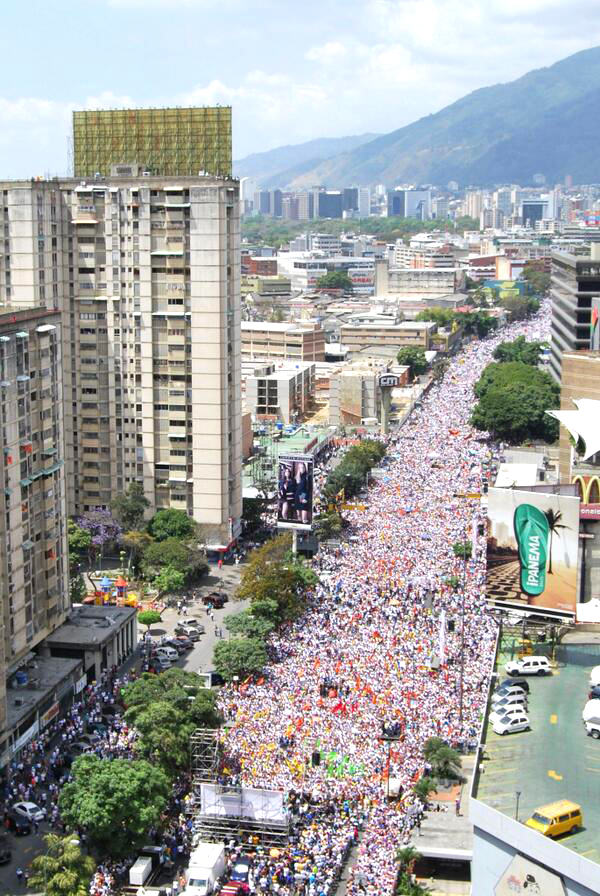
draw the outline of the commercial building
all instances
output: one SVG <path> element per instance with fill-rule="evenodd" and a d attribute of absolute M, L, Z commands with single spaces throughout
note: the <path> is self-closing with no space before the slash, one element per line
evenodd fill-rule
<path fill-rule="evenodd" d="M 431 218 L 431 191 L 427 190 L 422 190 L 399 188 L 388 191 L 387 200 L 387 213 L 389 217 L 394 216 L 405 218 L 415 218 L 422 221 L 427 220 Z"/>
<path fill-rule="evenodd" d="M 437 325 L 429 321 L 404 321 L 400 323 L 350 324 L 342 325 L 340 332 L 340 340 L 347 348 L 350 353 L 354 354 L 372 347 L 387 347 L 400 348 L 406 346 L 416 346 L 426 351 L 430 349 L 431 338 L 437 332 Z"/>
<path fill-rule="evenodd" d="M 387 261 L 376 261 L 375 266 L 375 296 L 391 294 L 410 295 L 442 295 L 459 291 L 464 288 L 465 280 L 465 271 L 456 267 L 452 268 L 425 267 L 421 268 L 406 267 L 402 268 L 389 268 Z"/>
<path fill-rule="evenodd" d="M 206 174 L 218 177 L 232 177 L 232 116 L 231 107 L 165 108 L 98 110 L 73 111 L 73 171 L 76 178 L 115 175 L 134 176 L 146 173 L 165 176 L 196 176 Z"/>
<path fill-rule="evenodd" d="M 319 325 L 301 325 L 285 323 L 241 322 L 241 353 L 244 358 L 307 361 L 325 361 L 325 334 Z"/>
<path fill-rule="evenodd" d="M 590 331 L 593 299 L 600 298 L 600 245 L 593 242 L 587 255 L 578 255 L 562 252 L 552 252 L 551 293 L 552 307 L 550 371 L 557 381 L 561 381 L 561 360 L 564 353 L 590 349 Z"/>
<path fill-rule="evenodd" d="M 383 360 L 371 358 L 356 360 L 331 373 L 329 379 L 329 424 L 337 426 L 356 425 L 367 419 L 380 419 L 381 413 L 382 391 L 379 385 L 380 376 L 390 372 L 397 376 L 401 387 L 408 383 L 409 367 L 390 367 L 390 362 Z"/>
<path fill-rule="evenodd" d="M 0 501 L 0 590 L 2 605 L 0 644 L 0 755 L 26 732 L 35 721 L 31 715 L 38 704 L 33 699 L 14 704 L 7 697 L 7 685 L 12 688 L 21 667 L 31 659 L 33 649 L 64 620 L 69 607 L 67 521 L 64 456 L 63 379 L 61 348 L 60 313 L 43 308 L 35 307 L 24 310 L 4 308 L 0 314 L 0 434 L 2 455 Z"/>
<path fill-rule="evenodd" d="M 237 182 L 213 178 L 123 177 L 104 179 L 0 183 L 0 220 L 4 221 L 4 251 L 0 253 L 0 301 L 29 306 L 48 304 L 62 307 L 65 380 L 65 438 L 69 513 L 76 514 L 95 507 L 109 507 L 112 498 L 134 481 L 142 482 L 152 510 L 172 506 L 187 511 L 202 527 L 209 543 L 227 544 L 241 517 L 241 456 L 239 223 Z"/>
<path fill-rule="evenodd" d="M 252 374 L 245 377 L 245 408 L 258 420 L 267 420 L 278 421 L 288 424 L 298 422 L 312 406 L 315 396 L 315 363 L 300 362 L 295 364 L 285 363 L 263 365 L 254 368 Z"/>

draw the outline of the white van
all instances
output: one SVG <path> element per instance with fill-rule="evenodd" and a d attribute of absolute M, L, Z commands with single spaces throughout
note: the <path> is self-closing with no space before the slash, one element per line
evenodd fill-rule
<path fill-rule="evenodd" d="M 180 657 L 178 653 L 173 647 L 162 645 L 157 648 L 156 653 L 160 656 L 174 662 Z"/>
<path fill-rule="evenodd" d="M 506 672 L 510 675 L 544 675 L 551 674 L 551 667 L 548 658 L 543 656 L 526 656 L 519 660 L 510 662 L 505 665 Z"/>
<path fill-rule="evenodd" d="M 600 666 L 596 666 L 591 670 L 590 677 L 590 687 L 594 687 L 600 685 Z"/>

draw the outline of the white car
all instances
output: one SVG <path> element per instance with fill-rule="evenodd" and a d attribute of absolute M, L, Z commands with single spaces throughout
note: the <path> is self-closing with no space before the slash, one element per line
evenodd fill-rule
<path fill-rule="evenodd" d="M 551 674 L 551 667 L 548 658 L 543 656 L 526 656 L 519 660 L 510 662 L 505 665 L 506 672 L 510 675 L 544 675 Z"/>
<path fill-rule="evenodd" d="M 523 688 L 516 684 L 514 685 L 497 690 L 492 695 L 492 703 L 494 704 L 499 702 L 506 697 L 513 696 L 513 695 L 522 696 L 526 700 L 528 696 Z"/>
<path fill-rule="evenodd" d="M 492 726 L 495 733 L 499 735 L 503 735 L 525 731 L 530 729 L 530 724 L 527 716 L 523 713 L 518 715 L 506 715 L 494 722 Z"/>
<path fill-rule="evenodd" d="M 498 708 L 494 708 L 489 717 L 489 720 L 492 725 L 496 722 L 505 717 L 520 717 L 528 710 L 524 705 L 517 705 L 515 706 Z"/>
<path fill-rule="evenodd" d="M 511 696 L 504 697 L 495 703 L 492 703 L 491 707 L 491 711 L 502 714 L 504 710 L 515 707 L 521 707 L 526 711 L 528 707 L 528 703 L 527 698 L 523 695 L 509 695 Z"/>
<path fill-rule="evenodd" d="M 35 821 L 38 822 L 43 821 L 46 815 L 46 810 L 41 808 L 35 803 L 25 801 L 16 803 L 13 805 L 12 810 L 22 817 L 31 822 Z"/>
<path fill-rule="evenodd" d="M 178 652 L 174 648 L 169 646 L 161 645 L 156 650 L 157 655 L 167 659 L 174 663 L 179 657 Z"/>

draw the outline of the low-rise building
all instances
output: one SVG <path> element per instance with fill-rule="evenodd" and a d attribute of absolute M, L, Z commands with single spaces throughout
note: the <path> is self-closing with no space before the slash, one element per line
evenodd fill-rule
<path fill-rule="evenodd" d="M 311 324 L 274 323 L 247 321 L 241 323 L 241 350 L 243 358 L 306 361 L 323 361 L 325 357 L 325 334 L 319 325 Z"/>
<path fill-rule="evenodd" d="M 403 387 L 408 384 L 409 368 L 404 366 L 394 366 L 392 361 L 384 359 L 368 357 L 345 364 L 342 368 L 329 374 L 329 423 L 336 426 L 356 425 L 367 419 L 380 419 L 382 397 L 380 385 L 380 377 L 388 373 L 393 374 L 398 377 L 398 386 Z"/>
<path fill-rule="evenodd" d="M 315 398 L 315 364 L 299 362 L 292 364 L 266 364 L 255 368 L 251 374 L 245 377 L 245 408 L 258 420 L 273 420 L 289 424 L 300 420 L 312 406 Z"/>
<path fill-rule="evenodd" d="M 404 321 L 396 324 L 379 323 L 369 324 L 343 325 L 340 331 L 342 343 L 347 346 L 350 353 L 355 353 L 373 346 L 387 346 L 400 348 L 407 346 L 416 346 L 426 351 L 430 350 L 431 338 L 437 331 L 437 325 L 430 321 Z"/>
<path fill-rule="evenodd" d="M 432 267 L 416 268 L 411 267 L 397 268 L 389 268 L 387 262 L 377 261 L 375 269 L 375 296 L 390 294 L 409 295 L 418 294 L 422 296 L 429 295 L 441 295 L 459 291 L 465 287 L 465 271 L 461 268 L 436 268 Z"/>

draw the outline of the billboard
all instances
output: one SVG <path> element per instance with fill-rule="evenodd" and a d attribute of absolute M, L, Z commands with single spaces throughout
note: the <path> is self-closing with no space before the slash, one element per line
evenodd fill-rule
<path fill-rule="evenodd" d="M 216 784 L 202 783 L 200 789 L 200 814 L 204 817 L 227 817 L 244 818 L 262 822 L 281 823 L 287 823 L 287 814 L 284 805 L 284 792 L 242 787 L 229 787 Z"/>
<path fill-rule="evenodd" d="M 284 528 L 304 530 L 310 530 L 312 526 L 313 510 L 313 477 L 314 463 L 312 455 L 298 454 L 279 454 L 277 528 Z"/>
<path fill-rule="evenodd" d="M 579 498 L 540 490 L 492 487 L 488 495 L 487 593 L 489 599 L 509 605 L 537 606 L 574 613 L 577 599 L 577 573 L 579 534 Z"/>
<path fill-rule="evenodd" d="M 596 298 L 592 298 L 591 311 L 590 334 L 590 350 L 596 351 L 600 351 L 600 299 Z"/>

